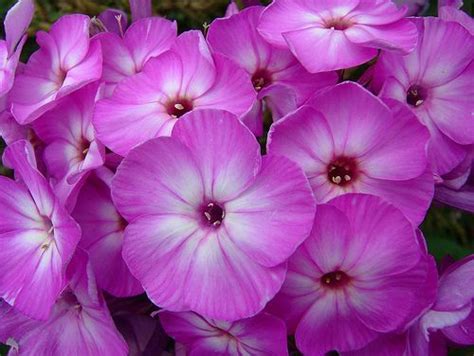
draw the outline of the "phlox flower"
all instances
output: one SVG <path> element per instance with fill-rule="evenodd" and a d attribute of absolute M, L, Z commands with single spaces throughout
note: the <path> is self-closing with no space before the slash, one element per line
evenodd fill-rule
<path fill-rule="evenodd" d="M 128 19 L 127 15 L 124 11 L 110 8 L 105 10 L 96 17 L 91 20 L 91 26 L 90 31 L 91 35 L 95 35 L 104 32 L 109 32 L 114 33 L 122 37 L 128 25 Z"/>
<path fill-rule="evenodd" d="M 398 9 L 396 5 L 389 0 L 324 0 L 318 1 L 296 0 L 274 0 L 262 14 L 258 30 L 267 41 L 281 47 L 289 47 L 294 54 L 308 71 L 313 73 L 353 67 L 364 63 L 375 57 L 379 49 L 406 54 L 414 50 L 417 40 L 417 34 L 416 29 L 410 21 L 404 18 L 405 9 Z"/>
<path fill-rule="evenodd" d="M 143 18 L 148 18 L 152 16 L 152 1 L 150 0 L 129 0 L 130 7 L 132 15 L 132 21 L 136 21 Z"/>
<path fill-rule="evenodd" d="M 264 98 L 272 110 L 273 118 L 275 120 L 294 110 L 303 103 L 318 90 L 327 86 L 336 84 L 338 77 L 336 72 L 315 74 L 308 73 L 288 49 L 276 47 L 266 42 L 256 30 L 259 19 L 265 7 L 253 6 L 229 18 L 217 19 L 211 24 L 208 31 L 207 40 L 213 50 L 230 58 L 247 72 L 258 94 L 256 106 L 258 104 L 257 116 L 252 115 L 253 111 L 242 119 L 251 130 L 258 135 L 263 134 L 262 111 L 262 101 Z"/>
<path fill-rule="evenodd" d="M 90 266 L 87 262 L 87 255 L 79 249 L 68 268 L 68 287 L 64 290 L 56 303 L 50 316 L 46 321 L 40 321 L 29 319 L 14 309 L 0 301 L 0 341 L 12 345 L 11 353 L 16 351 L 21 355 L 81 355 L 94 356 L 98 355 L 111 356 L 127 356 L 127 345 L 115 326 L 102 296 L 95 283 L 94 275 Z"/>
<path fill-rule="evenodd" d="M 404 212 L 409 219 L 416 224 L 421 223 L 431 202 L 434 193 L 434 183 L 432 175 L 427 169 L 426 145 L 429 138 L 428 131 L 416 119 L 408 109 L 394 101 L 387 105 L 357 84 L 347 81 L 325 91 L 311 100 L 304 106 L 274 124 L 270 130 L 268 142 L 268 153 L 283 155 L 296 162 L 303 168 L 313 189 L 317 203 L 324 203 L 337 196 L 347 193 L 365 193 L 377 195 L 391 202 Z"/>
<path fill-rule="evenodd" d="M 66 283 L 65 277 L 66 267 L 80 238 L 80 228 L 61 204 L 46 180 L 36 168 L 34 152 L 30 144 L 23 139 L 10 145 L 4 154 L 4 164 L 14 169 L 18 182 L 0 176 L 0 297 L 26 315 L 38 319 L 47 319 L 56 300 Z"/>
<path fill-rule="evenodd" d="M 105 158 L 105 148 L 95 137 L 94 129 L 91 122 L 97 93 L 97 84 L 93 83 L 82 88 L 70 95 L 58 101 L 57 106 L 32 123 L 35 134 L 45 145 L 43 156 L 49 175 L 59 181 L 64 179 L 69 184 L 74 184 L 87 172 L 103 165 Z"/>
<path fill-rule="evenodd" d="M 429 308 L 413 323 L 404 332 L 387 334 L 383 335 L 362 349 L 353 352 L 343 353 L 343 356 L 368 356 L 376 354 L 416 356 L 425 355 L 442 356 L 447 354 L 447 346 L 449 342 L 459 345 L 474 345 L 474 312 L 471 307 L 474 294 L 473 282 L 474 270 L 474 256 L 471 255 L 449 266 L 440 276 L 436 295 Z M 420 289 L 426 286 L 422 285 Z"/>
<path fill-rule="evenodd" d="M 467 30 L 468 30 L 471 35 L 474 35 L 474 19 L 469 15 L 465 12 L 453 6 L 443 6 L 438 8 L 438 14 L 441 19 L 448 21 L 456 22 L 460 24 Z"/>
<path fill-rule="evenodd" d="M 427 0 L 391 0 L 399 7 L 405 6 L 407 7 L 407 11 L 405 15 L 406 16 L 418 16 L 425 12 L 428 9 L 429 5 L 429 1 Z"/>
<path fill-rule="evenodd" d="M 435 195 L 435 199 L 438 201 L 451 206 L 471 212 L 474 212 L 474 146 L 472 146 L 470 152 L 466 157 L 466 159 L 462 162 L 451 172 L 441 177 L 442 182 L 436 186 Z"/>
<path fill-rule="evenodd" d="M 328 204 L 318 206 L 312 231 L 310 235 L 290 259 L 286 280 L 281 290 L 270 304 L 268 310 L 285 320 L 290 332 L 294 331 L 298 348 L 304 355 L 322 355 L 332 350 L 340 352 L 355 350 L 365 346 L 382 333 L 395 331 L 402 327 L 413 314 L 413 307 L 417 305 L 417 289 L 426 279 L 426 265 L 419 263 L 424 253 L 418 242 L 416 234 L 411 224 L 399 210 L 377 197 L 363 194 L 347 194 L 333 200 Z"/>
<path fill-rule="evenodd" d="M 166 332 L 184 347 L 187 355 L 199 356 L 210 355 L 270 355 L 281 356 L 288 355 L 285 325 L 283 321 L 274 316 L 264 313 L 259 314 L 251 318 L 230 322 L 207 319 L 193 312 L 182 312 L 178 313 L 163 311 L 158 313 L 161 322 Z"/>
<path fill-rule="evenodd" d="M 112 201 L 110 188 L 113 172 L 107 168 L 103 167 L 88 177 L 78 196 L 75 208 L 72 215 L 79 224 L 82 231 L 82 237 L 79 245 L 89 253 L 91 264 L 96 277 L 98 286 L 112 295 L 120 297 L 132 296 L 142 293 L 143 289 L 140 284 L 131 274 L 122 257 L 122 247 L 124 230 L 127 224 L 117 211 Z"/>
<path fill-rule="evenodd" d="M 406 56 L 385 52 L 381 54 L 373 73 L 372 88 L 380 91 L 380 96 L 397 100 L 406 104 L 424 125 L 429 129 L 431 137 L 428 150 L 429 159 L 433 170 L 441 176 L 449 172 L 465 159 L 468 151 L 468 145 L 474 144 L 474 113 L 472 99 L 474 95 L 474 85 L 472 79 L 474 75 L 474 37 L 458 23 L 431 18 L 412 19 L 419 31 L 419 42 L 414 52 Z"/>
<path fill-rule="evenodd" d="M 7 12 L 4 22 L 4 27 L 6 36 L 5 40 L 0 40 L 0 98 L 9 92 L 13 85 L 16 69 L 18 65 L 21 52 L 27 37 L 25 33 L 32 19 L 34 12 L 34 4 L 32 0 L 20 0 Z"/>
<path fill-rule="evenodd" d="M 473 306 L 474 298 L 474 254 L 450 265 L 440 276 L 438 292 L 436 300 L 432 307 L 421 319 L 420 324 L 427 341 L 430 333 L 439 330 L 450 340 L 455 343 L 461 345 L 474 345 L 474 310 Z"/>
<path fill-rule="evenodd" d="M 221 109 L 240 115 L 246 112 L 254 102 L 256 94 L 246 73 L 230 60 L 218 54 L 212 54 L 201 32 L 197 31 L 189 31 L 180 35 L 170 50 L 155 58 L 150 59 L 141 72 L 122 81 L 115 90 L 112 96 L 97 103 L 94 119 L 94 123 L 99 139 L 114 152 L 124 156 L 135 146 L 155 137 L 162 136 L 169 136 L 175 123 L 188 113 L 198 109 Z"/>
<path fill-rule="evenodd" d="M 279 290 L 284 280 L 287 259 L 310 233 L 315 206 L 310 187 L 300 168 L 293 162 L 283 157 L 273 156 L 260 157 L 260 148 L 253 134 L 233 114 L 218 110 L 197 110 L 178 120 L 170 137 L 153 139 L 133 149 L 122 162 L 112 183 L 112 196 L 119 213 L 130 223 L 125 230 L 123 256 L 132 273 L 142 284 L 150 299 L 158 306 L 171 311 L 194 311 L 208 318 L 230 321 L 256 315 Z"/>
<path fill-rule="evenodd" d="M 102 70 L 102 56 L 99 42 L 89 40 L 89 32 L 90 20 L 88 16 L 76 14 L 64 16 L 54 23 L 48 33 L 41 31 L 36 34 L 36 39 L 40 49 L 32 54 L 23 71 L 16 78 L 11 94 L 12 107 L 11 111 L 17 121 L 21 124 L 30 123 L 55 106 L 59 99 L 100 78 Z"/>
<path fill-rule="evenodd" d="M 104 32 L 97 35 L 95 39 L 99 41 L 102 47 L 102 52 L 105 53 L 103 61 L 103 71 L 101 80 L 105 85 L 105 95 L 110 96 L 118 83 L 125 78 L 133 75 L 142 71 L 144 66 L 150 58 L 153 58 L 170 49 L 176 38 L 177 34 L 177 29 L 176 22 L 157 17 L 140 19 L 133 23 L 122 36 L 113 32 Z"/>

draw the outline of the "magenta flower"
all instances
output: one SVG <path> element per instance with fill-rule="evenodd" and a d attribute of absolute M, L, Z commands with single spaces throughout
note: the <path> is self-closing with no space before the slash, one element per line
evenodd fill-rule
<path fill-rule="evenodd" d="M 406 54 L 414 50 L 417 40 L 416 29 L 412 23 L 404 18 L 405 9 L 398 9 L 396 5 L 389 0 L 369 0 L 365 1 L 351 0 L 339 0 L 314 2 L 303 0 L 274 0 L 270 6 L 263 12 L 258 29 L 264 38 L 272 44 L 282 47 L 289 47 L 294 54 L 308 71 L 313 73 L 353 67 L 364 63 L 375 57 L 380 49 Z"/>
<path fill-rule="evenodd" d="M 105 147 L 96 140 L 94 129 L 91 123 L 97 91 L 97 84 L 94 83 L 82 88 L 74 93 L 60 100 L 55 108 L 51 110 L 33 123 L 34 130 L 37 135 L 46 145 L 43 156 L 49 175 L 59 181 L 63 179 L 69 184 L 75 184 L 86 173 L 103 165 L 105 158 Z"/>
<path fill-rule="evenodd" d="M 97 105 L 94 118 L 94 124 L 99 138 L 108 148 L 121 155 L 126 155 L 133 147 L 155 137 L 162 136 L 169 136 L 175 123 L 189 112 L 199 109 L 221 109 L 240 115 L 246 112 L 255 101 L 255 92 L 246 73 L 228 59 L 218 54 L 212 55 L 200 31 L 189 31 L 179 36 L 172 49 L 148 61 L 142 72 L 124 80 L 118 85 L 111 98 L 100 100 Z"/>
<path fill-rule="evenodd" d="M 87 256 L 83 251 L 78 251 L 68 268 L 69 285 L 62 293 L 60 298 L 56 303 L 50 317 L 45 321 L 38 321 L 29 319 L 4 303 L 0 302 L 0 341 L 4 343 L 9 342 L 19 354 L 32 355 L 93 355 L 116 356 L 127 355 L 127 345 L 116 328 L 101 294 L 96 287 L 93 273 L 87 261 Z"/>
<path fill-rule="evenodd" d="M 169 21 L 158 17 L 154 17 L 140 20 L 134 23 L 128 28 L 123 37 L 113 32 L 105 32 L 100 34 L 95 37 L 101 44 L 103 53 L 106 53 L 103 60 L 103 66 L 102 81 L 106 84 L 105 92 L 107 96 L 112 95 L 113 91 L 118 83 L 124 79 L 142 71 L 144 66 L 150 58 L 153 58 L 170 49 L 176 38 L 177 34 L 177 29 L 176 22 Z"/>
<path fill-rule="evenodd" d="M 4 158 L 5 164 L 14 169 L 20 181 L 16 182 L 0 176 L 0 297 L 23 313 L 33 318 L 46 319 L 57 298 L 65 285 L 65 269 L 80 238 L 80 230 L 78 226 L 59 203 L 45 179 L 36 168 L 33 149 L 27 141 L 21 140 L 12 144 L 7 148 Z"/>
<path fill-rule="evenodd" d="M 453 6 L 441 6 L 438 10 L 439 17 L 443 20 L 447 21 L 456 22 L 463 26 L 467 30 L 468 30 L 471 35 L 474 35 L 474 19 L 469 15 L 463 11 Z"/>
<path fill-rule="evenodd" d="M 19 0 L 8 12 L 4 21 L 4 26 L 6 38 L 5 40 L 0 40 L 0 97 L 6 95 L 11 89 L 13 85 L 16 69 L 18 65 L 21 52 L 27 37 L 25 33 L 32 19 L 34 12 L 34 4 L 32 0 Z"/>
<path fill-rule="evenodd" d="M 333 350 L 340 352 L 355 350 L 365 346 L 381 333 L 391 332 L 403 327 L 417 302 L 416 292 L 428 273 L 419 262 L 424 253 L 418 243 L 416 235 L 411 224 L 399 210 L 375 196 L 359 194 L 348 194 L 334 199 L 328 204 L 319 206 L 315 218 L 315 224 L 309 237 L 289 260 L 288 274 L 282 289 L 270 305 L 269 310 L 285 320 L 290 332 L 295 331 L 296 343 L 300 351 L 307 355 L 320 355 Z"/>
<path fill-rule="evenodd" d="M 474 310 L 473 306 L 474 298 L 474 254 L 450 265 L 441 276 L 439 280 L 439 287 L 436 301 L 432 307 L 421 319 L 420 325 L 424 331 L 427 339 L 430 333 L 439 330 L 448 338 L 455 343 L 462 345 L 470 345 L 474 344 Z"/>
<path fill-rule="evenodd" d="M 245 69 L 251 79 L 255 89 L 258 93 L 257 99 L 261 101 L 265 98 L 272 111 L 274 121 L 279 118 L 296 109 L 318 90 L 327 86 L 336 84 L 338 77 L 336 72 L 315 74 L 309 74 L 288 49 L 281 49 L 273 46 L 265 41 L 256 30 L 260 16 L 265 7 L 255 6 L 244 10 L 238 14 L 229 18 L 215 20 L 209 28 L 207 38 L 210 45 L 213 50 L 226 56 Z M 258 135 L 262 135 L 262 104 L 256 103 L 261 106 L 257 116 L 248 115 L 242 119 L 252 131 Z"/>
<path fill-rule="evenodd" d="M 120 297 L 133 296 L 144 292 L 140 284 L 131 274 L 122 257 L 123 233 L 127 224 L 117 211 L 112 201 L 110 187 L 113 172 L 105 168 L 98 170 L 89 177 L 80 192 L 72 215 L 80 225 L 82 230 L 82 238 L 79 245 L 89 253 L 92 267 L 96 277 L 98 286 L 112 295 Z"/>
<path fill-rule="evenodd" d="M 406 16 L 419 16 L 427 10 L 429 6 L 429 0 L 392 0 L 400 9 L 403 5 L 407 7 L 407 11 L 405 15 Z"/>
<path fill-rule="evenodd" d="M 17 121 L 21 124 L 30 123 L 55 106 L 59 99 L 100 78 L 102 69 L 102 58 L 100 44 L 94 41 L 90 42 L 89 37 L 89 31 L 90 21 L 89 17 L 82 15 L 66 15 L 53 24 L 49 33 L 39 31 L 36 36 L 40 49 L 31 56 L 24 70 L 17 77 L 11 93 L 12 107 L 12 113 Z"/>
<path fill-rule="evenodd" d="M 310 104 L 300 108 L 272 126 L 269 133 L 268 152 L 285 156 L 298 163 L 302 167 L 312 186 L 317 203 L 324 203 L 337 196 L 347 193 L 365 193 L 377 195 L 391 202 L 405 213 L 408 218 L 417 225 L 422 222 L 433 196 L 434 186 L 432 174 L 427 171 L 426 144 L 429 138 L 428 132 L 405 107 L 393 101 L 387 105 L 357 84 L 349 82 L 338 85 L 311 99 Z"/>
<path fill-rule="evenodd" d="M 271 156 L 261 158 L 259 145 L 250 131 L 232 113 L 216 110 L 197 110 L 178 120 L 170 138 L 153 139 L 131 151 L 119 167 L 112 184 L 112 195 L 119 211 L 130 223 L 125 231 L 123 256 L 133 275 L 141 282 L 149 297 L 156 305 L 171 311 L 194 311 L 206 317 L 229 321 L 256 315 L 279 290 L 284 280 L 287 259 L 310 233 L 315 205 L 308 182 L 298 165 L 283 157 Z"/>
<path fill-rule="evenodd" d="M 96 17 L 91 20 L 91 24 L 90 31 L 91 35 L 95 35 L 104 32 L 109 32 L 114 33 L 122 37 L 128 25 L 128 21 L 127 14 L 121 10 L 110 8 L 105 10 Z"/>
<path fill-rule="evenodd" d="M 132 20 L 135 21 L 139 20 L 143 18 L 148 18 L 152 16 L 152 1 L 150 0 L 129 0 L 131 12 L 132 14 Z"/>
<path fill-rule="evenodd" d="M 441 177 L 442 182 L 436 186 L 435 195 L 436 200 L 445 204 L 474 213 L 474 146 L 472 146 L 470 151 L 464 160 L 451 172 Z"/>
<path fill-rule="evenodd" d="M 434 18 L 425 18 L 413 20 L 419 31 L 419 44 L 414 52 L 406 56 L 402 56 L 386 52 L 381 54 L 374 72 L 372 87 L 377 90 L 381 88 L 380 96 L 395 99 L 408 105 L 418 118 L 430 130 L 431 138 L 428 149 L 428 154 L 431 165 L 436 174 L 443 175 L 449 172 L 465 158 L 468 150 L 467 145 L 474 144 L 474 122 L 471 98 L 474 96 L 474 86 L 472 80 L 474 73 L 474 65 L 472 59 L 474 55 L 474 39 L 459 23 L 447 22 Z"/>
<path fill-rule="evenodd" d="M 205 318 L 193 312 L 184 312 L 176 313 L 164 311 L 158 313 L 161 322 L 166 332 L 185 348 L 187 355 L 270 355 L 281 356 L 288 355 L 285 325 L 283 321 L 271 315 L 263 313 L 248 319 L 239 320 L 234 322 L 218 321 Z"/>

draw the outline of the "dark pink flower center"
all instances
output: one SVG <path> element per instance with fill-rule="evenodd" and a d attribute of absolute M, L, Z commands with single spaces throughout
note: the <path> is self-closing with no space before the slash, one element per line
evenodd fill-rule
<path fill-rule="evenodd" d="M 225 212 L 223 208 L 217 204 L 213 202 L 212 202 L 203 208 L 203 216 L 206 223 L 212 226 L 216 227 L 220 226 L 225 216 Z"/>
<path fill-rule="evenodd" d="M 62 301 L 66 303 L 68 307 L 74 309 L 78 312 L 82 311 L 82 306 L 77 297 L 71 290 L 65 290 L 61 296 Z"/>
<path fill-rule="evenodd" d="M 54 240 L 54 226 L 50 218 L 46 216 L 42 216 L 43 223 L 44 227 L 44 231 L 47 233 L 47 237 L 43 242 L 41 246 L 41 249 L 46 250 L 50 247 L 51 244 Z"/>
<path fill-rule="evenodd" d="M 333 288 L 339 288 L 343 287 L 348 284 L 349 280 L 350 282 L 350 278 L 345 272 L 339 271 L 336 271 L 324 274 L 321 278 L 321 284 L 326 287 Z"/>
<path fill-rule="evenodd" d="M 417 85 L 413 85 L 408 89 L 406 99 L 408 104 L 412 106 L 417 107 L 421 105 L 426 99 L 426 90 L 423 88 Z"/>
<path fill-rule="evenodd" d="M 178 99 L 170 102 L 167 106 L 167 113 L 171 116 L 175 118 L 179 118 L 185 114 L 193 110 L 193 104 L 189 99 L 183 98 L 182 99 Z"/>
<path fill-rule="evenodd" d="M 326 20 L 324 23 L 324 27 L 328 29 L 340 30 L 342 31 L 352 26 L 352 22 L 346 19 L 342 18 L 331 18 L 333 19 Z"/>
<path fill-rule="evenodd" d="M 252 82 L 254 87 L 256 91 L 259 91 L 268 86 L 272 83 L 272 77 L 270 73 L 265 69 L 260 69 L 256 71 L 252 77 Z"/>
<path fill-rule="evenodd" d="M 358 173 L 357 165 L 354 159 L 346 157 L 340 157 L 332 161 L 328 166 L 328 178 L 331 183 L 341 186 L 347 185 L 354 181 L 357 177 Z"/>
<path fill-rule="evenodd" d="M 90 141 L 84 138 L 81 139 L 81 140 L 79 149 L 82 160 L 86 160 L 85 159 L 89 151 L 91 143 Z"/>

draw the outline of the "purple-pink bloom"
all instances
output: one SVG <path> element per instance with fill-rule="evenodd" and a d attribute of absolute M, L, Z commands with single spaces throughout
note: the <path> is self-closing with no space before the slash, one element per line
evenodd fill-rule
<path fill-rule="evenodd" d="M 352 67 L 365 63 L 377 55 L 378 49 L 405 54 L 409 53 L 415 48 L 417 40 L 417 32 L 415 26 L 408 20 L 404 18 L 405 9 L 398 9 L 396 5 L 389 0 L 369 0 L 365 1 L 353 0 L 326 0 L 318 1 L 296 0 L 274 0 L 270 6 L 263 12 L 258 29 L 264 38 L 272 44 L 282 47 L 288 47 L 306 68 L 310 72 L 314 73 Z"/>
<path fill-rule="evenodd" d="M 4 156 L 4 163 L 15 170 L 15 174 L 19 181 L 14 181 L 0 176 L 0 297 L 23 313 L 33 318 L 44 319 L 48 317 L 52 307 L 66 283 L 65 276 L 66 267 L 73 254 L 80 237 L 80 230 L 77 224 L 60 204 L 46 180 L 37 169 L 33 149 L 27 141 L 21 140 L 9 145 Z"/>
<path fill-rule="evenodd" d="M 166 311 L 158 312 L 164 330 L 179 343 L 183 345 L 188 355 L 200 356 L 209 355 L 257 355 L 262 356 L 266 355 L 283 356 L 288 355 L 285 323 L 276 317 L 266 313 L 262 313 L 248 319 L 244 319 L 233 322 L 221 321 L 205 318 L 193 312 L 183 312 L 177 313 Z"/>
<path fill-rule="evenodd" d="M 5 40 L 0 40 L 0 98 L 9 92 L 13 85 L 16 69 L 18 65 L 21 52 L 27 37 L 25 33 L 31 22 L 34 12 L 34 4 L 32 0 L 19 0 L 8 12 L 5 18 L 4 23 L 5 34 L 6 36 Z"/>
<path fill-rule="evenodd" d="M 82 88 L 70 95 L 58 101 L 57 106 L 36 120 L 32 125 L 37 136 L 46 145 L 43 156 L 49 175 L 57 181 L 64 180 L 71 185 L 77 183 L 81 177 L 88 172 L 103 165 L 105 158 L 105 148 L 95 137 L 94 129 L 91 122 L 97 93 L 97 84 L 93 83 Z"/>
<path fill-rule="evenodd" d="M 286 321 L 290 333 L 294 331 L 298 348 L 304 355 L 321 355 L 332 350 L 343 352 L 359 349 L 375 339 L 382 333 L 392 332 L 404 327 L 408 318 L 413 314 L 413 308 L 417 303 L 417 288 L 426 280 L 427 266 L 419 263 L 424 254 L 412 225 L 398 209 L 375 196 L 360 194 L 347 194 L 332 200 L 329 204 L 318 206 L 312 231 L 310 235 L 290 259 L 286 280 L 281 290 L 270 304 L 268 310 Z"/>
<path fill-rule="evenodd" d="M 0 342 L 12 344 L 13 349 L 10 354 L 31 355 L 88 355 L 123 356 L 127 355 L 127 345 L 115 326 L 102 296 L 95 283 L 94 275 L 84 252 L 78 250 L 68 269 L 68 287 L 64 290 L 56 303 L 50 316 L 47 320 L 43 321 L 32 320 L 0 301 Z"/>
<path fill-rule="evenodd" d="M 248 111 L 255 99 L 256 94 L 246 73 L 230 60 L 221 55 L 211 53 L 201 31 L 189 31 L 180 35 L 170 50 L 155 58 L 150 59 L 141 72 L 122 81 L 115 90 L 112 96 L 97 103 L 94 119 L 94 123 L 99 139 L 116 154 L 125 155 L 134 147 L 154 137 L 169 136 L 176 122 L 190 112 L 200 109 L 221 109 L 240 115 Z"/>
<path fill-rule="evenodd" d="M 458 165 L 453 171 L 441 177 L 442 182 L 436 186 L 435 195 L 436 200 L 445 204 L 474 213 L 474 146 L 472 146 L 470 153 L 466 156 L 465 160 Z"/>
<path fill-rule="evenodd" d="M 463 11 L 452 6 L 443 6 L 438 9 L 438 15 L 442 20 L 456 22 L 462 25 L 465 29 L 469 31 L 471 35 L 474 35 L 474 19 L 469 15 Z"/>
<path fill-rule="evenodd" d="M 392 0 L 399 8 L 405 6 L 407 7 L 407 11 L 405 15 L 406 16 L 418 16 L 425 12 L 428 9 L 429 5 L 429 0 Z"/>
<path fill-rule="evenodd" d="M 48 33 L 41 31 L 36 34 L 36 39 L 40 49 L 31 56 L 23 71 L 17 77 L 11 93 L 12 106 L 11 111 L 17 121 L 21 124 L 30 123 L 52 108 L 57 104 L 57 100 L 100 78 L 102 70 L 102 56 L 99 42 L 89 40 L 90 18 L 84 15 L 66 15 L 53 24 Z"/>
<path fill-rule="evenodd" d="M 306 101 L 309 97 L 322 88 L 336 84 L 338 77 L 336 72 L 312 74 L 306 71 L 287 48 L 278 48 L 266 42 L 256 30 L 259 19 L 265 7 L 255 6 L 244 10 L 238 14 L 229 18 L 217 19 L 209 27 L 207 39 L 213 51 L 220 53 L 231 59 L 247 72 L 258 94 L 257 100 L 269 99 L 265 102 L 272 109 L 273 117 L 275 121 L 279 118 L 296 109 Z M 251 130 L 258 135 L 262 134 L 263 128 L 261 104 L 257 103 L 260 107 L 256 116 L 249 114 L 242 119 Z"/>
<path fill-rule="evenodd" d="M 148 18 L 152 16 L 152 1 L 150 0 L 129 0 L 130 7 L 132 16 L 132 21 L 136 21 L 141 19 L 144 18 Z"/>
<path fill-rule="evenodd" d="M 142 284 L 149 297 L 156 305 L 171 311 L 194 311 L 206 317 L 229 321 L 252 316 L 259 312 L 281 287 L 286 271 L 286 261 L 310 232 L 316 206 L 310 187 L 301 169 L 289 159 L 277 156 L 260 157 L 260 148 L 253 134 L 233 114 L 218 110 L 196 110 L 177 121 L 170 137 L 153 139 L 132 150 L 122 162 L 112 183 L 112 196 L 119 212 L 129 222 L 124 238 L 123 256 L 132 273 Z"/>
<path fill-rule="evenodd" d="M 177 34 L 177 27 L 176 22 L 157 17 L 141 19 L 133 23 L 126 31 L 123 36 L 113 32 L 106 32 L 99 34 L 94 38 L 101 43 L 102 48 L 102 52 L 106 54 L 103 59 L 103 69 L 101 81 L 105 83 L 105 95 L 110 96 L 118 83 L 124 79 L 142 71 L 148 60 L 161 54 L 170 49 L 176 38 Z"/>
<path fill-rule="evenodd" d="M 421 19 L 413 19 L 419 31 L 419 43 L 414 52 L 405 56 L 384 52 L 380 56 L 373 73 L 372 88 L 377 91 L 381 88 L 380 96 L 397 100 L 406 104 L 424 125 L 429 129 L 431 137 L 428 149 L 428 156 L 434 173 L 443 175 L 449 172 L 465 159 L 469 145 L 474 143 L 474 122 L 472 98 L 474 94 L 472 79 L 474 75 L 474 38 L 459 24 L 430 17 Z"/>
<path fill-rule="evenodd" d="M 91 20 L 91 26 L 90 31 L 92 36 L 93 35 L 103 32 L 109 32 L 114 33 L 121 37 L 123 37 L 125 31 L 126 31 L 128 24 L 127 14 L 124 11 L 116 9 L 110 8 L 105 10 L 96 17 Z"/>
<path fill-rule="evenodd" d="M 81 227 L 82 235 L 80 246 L 88 251 L 92 267 L 96 277 L 98 286 L 112 295 L 119 297 L 131 296 L 143 293 L 143 289 L 140 284 L 131 274 L 122 257 L 123 234 L 127 224 L 117 211 L 112 201 L 110 188 L 113 172 L 107 168 L 103 167 L 88 177 L 79 194 L 75 208 L 72 214 Z"/>
<path fill-rule="evenodd" d="M 359 85 L 351 82 L 345 82 L 325 91 L 314 98 L 306 105 L 274 124 L 270 130 L 268 142 L 268 153 L 283 155 L 299 164 L 305 172 L 313 189 L 317 203 L 324 203 L 337 196 L 347 193 L 364 193 L 377 195 L 389 201 L 402 210 L 415 225 L 421 223 L 431 202 L 434 192 L 434 183 L 432 175 L 427 169 L 426 145 L 429 138 L 428 131 L 420 124 L 409 110 L 395 101 L 386 104 Z"/>
<path fill-rule="evenodd" d="M 436 301 L 432 307 L 421 319 L 420 324 L 425 333 L 427 340 L 430 333 L 439 330 L 449 339 L 458 344 L 465 345 L 470 345 L 474 344 L 474 310 L 473 306 L 474 298 L 474 254 L 450 265 L 442 274 L 439 280 L 439 287 Z"/>

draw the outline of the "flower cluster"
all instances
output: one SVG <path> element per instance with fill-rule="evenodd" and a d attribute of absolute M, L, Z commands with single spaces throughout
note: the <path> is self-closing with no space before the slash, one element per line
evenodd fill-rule
<path fill-rule="evenodd" d="M 93 19 L 81 14 L 64 15 L 46 31 L 36 33 L 38 48 L 25 64 L 18 62 L 34 12 L 33 0 L 19 0 L 4 18 L 6 38 L 0 42 L 0 134 L 7 145 L 2 163 L 13 170 L 14 178 L 0 177 L 0 342 L 10 345 L 10 355 L 157 355 L 171 348 L 178 354 L 205 355 L 287 355 L 289 348 L 312 356 L 335 351 L 343 355 L 444 355 L 449 345 L 474 345 L 474 255 L 436 265 L 419 228 L 433 200 L 474 212 L 474 20 L 458 9 L 459 1 L 440 3 L 439 17 L 405 17 L 408 3 L 412 15 L 422 10 L 426 1 L 352 0 L 275 0 L 265 8 L 250 0 L 242 10 L 232 1 L 225 16 L 214 20 L 204 31 L 192 30 L 178 34 L 176 22 L 153 16 L 150 1 L 131 0 L 132 24 L 123 11 L 110 9 Z"/>

